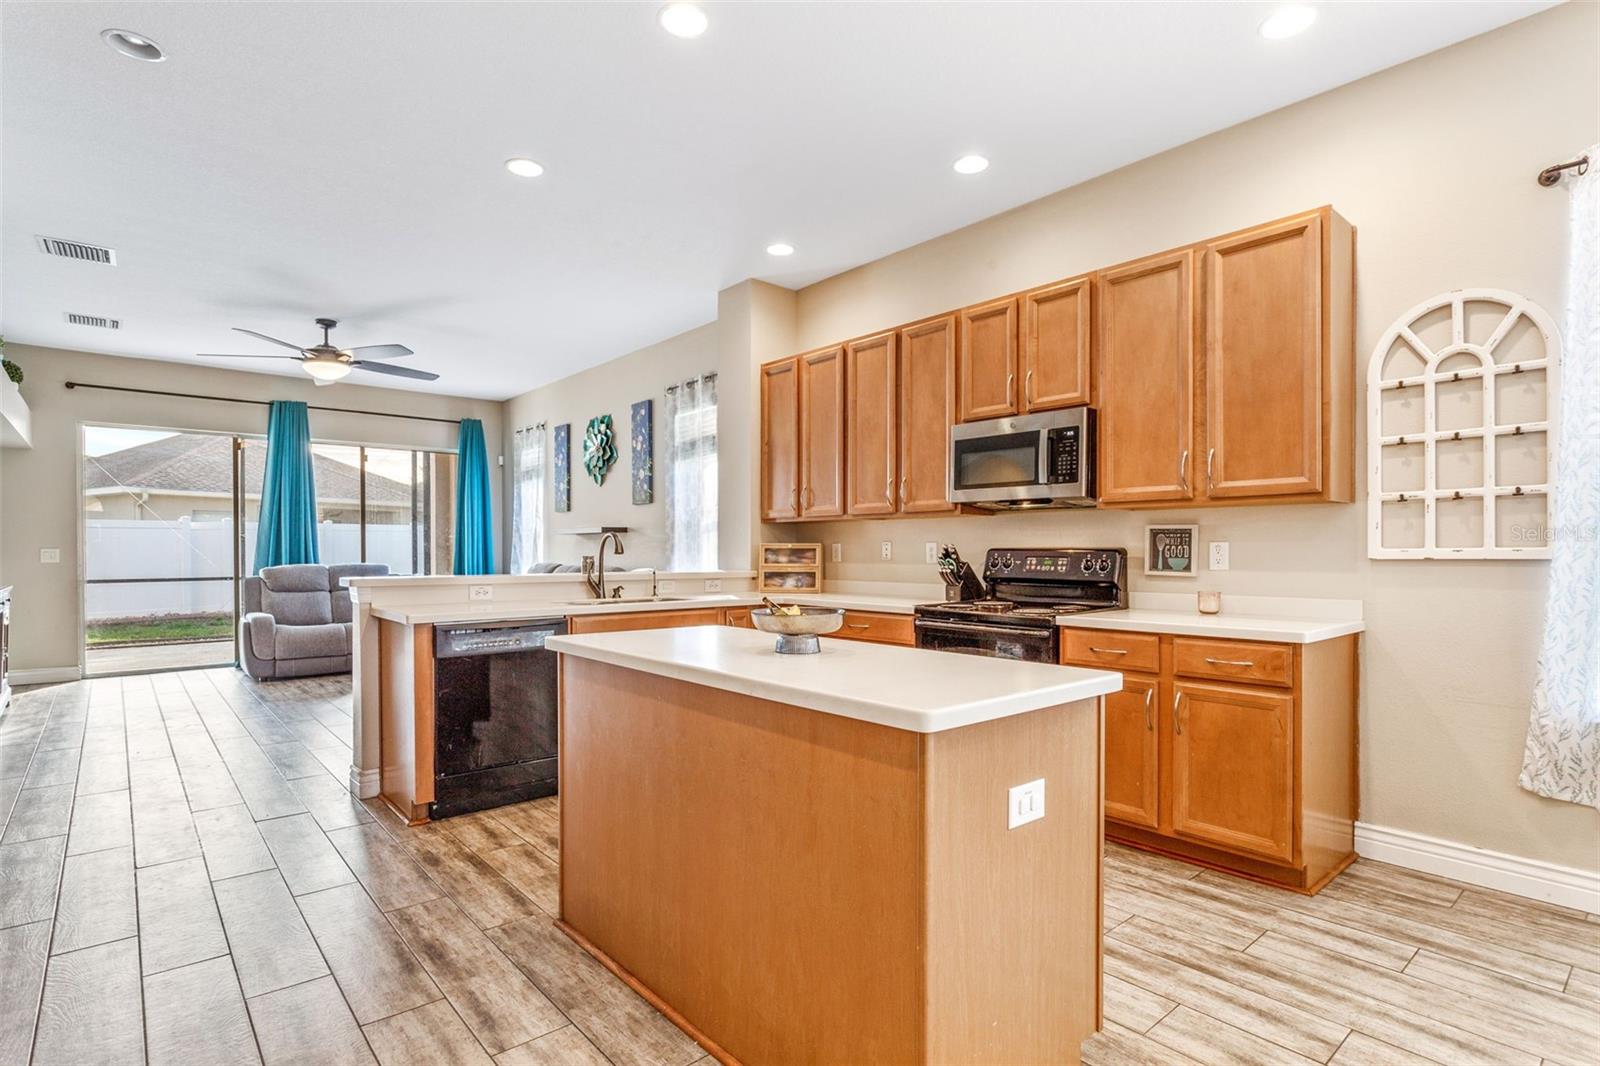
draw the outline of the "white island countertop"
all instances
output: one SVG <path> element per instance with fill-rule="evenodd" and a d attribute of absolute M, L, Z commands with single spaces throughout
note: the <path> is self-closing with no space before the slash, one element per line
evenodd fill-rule
<path fill-rule="evenodd" d="M 552 636 L 545 646 L 562 653 L 696 684 L 914 732 L 939 732 L 1121 691 L 1123 678 L 1117 672 L 988 658 L 822 637 L 822 652 L 809 655 L 778 655 L 773 634 L 719 625 L 686 628 Z"/>

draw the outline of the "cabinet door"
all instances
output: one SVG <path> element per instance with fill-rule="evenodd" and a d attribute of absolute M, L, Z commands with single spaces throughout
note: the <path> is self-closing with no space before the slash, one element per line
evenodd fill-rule
<path fill-rule="evenodd" d="M 931 513 L 953 510 L 948 497 L 950 458 L 950 428 L 956 421 L 956 318 L 952 315 L 905 327 L 899 335 L 899 509 L 904 513 Z"/>
<path fill-rule="evenodd" d="M 1058 283 L 1025 293 L 1020 299 L 1023 381 L 1022 398 L 1025 411 L 1038 411 L 1091 403 L 1092 387 L 1091 340 L 1091 280 L 1086 276 Z"/>
<path fill-rule="evenodd" d="M 1105 784 L 1105 816 L 1125 823 L 1153 828 L 1158 827 L 1157 679 L 1124 674 L 1124 690 L 1105 696 L 1104 727 Z"/>
<path fill-rule="evenodd" d="M 1177 682 L 1171 712 L 1172 790 L 1172 828 L 1178 835 L 1241 853 L 1287 862 L 1293 859 L 1294 762 L 1294 703 L 1292 695 L 1242 686 Z"/>
<path fill-rule="evenodd" d="M 1107 503 L 1187 500 L 1193 497 L 1190 453 L 1193 443 L 1194 376 L 1193 251 L 1186 249 L 1118 267 L 1099 275 L 1097 282 L 1098 328 L 1099 471 L 1100 499 Z"/>
<path fill-rule="evenodd" d="M 794 357 L 763 365 L 761 383 L 762 519 L 770 521 L 792 520 L 799 517 L 799 404 L 798 363 Z"/>
<path fill-rule="evenodd" d="M 845 466 L 844 427 L 845 402 L 844 347 L 841 345 L 799 356 L 800 399 L 800 516 L 804 518 L 837 517 L 844 515 Z"/>
<path fill-rule="evenodd" d="M 960 421 L 967 422 L 1018 414 L 1016 383 L 1017 366 L 1017 299 L 1006 298 L 959 311 L 958 361 Z"/>
<path fill-rule="evenodd" d="M 1216 498 L 1263 497 L 1321 492 L 1323 484 L 1322 217 L 1316 212 L 1215 241 L 1204 248 L 1206 419 L 1204 466 L 1206 493 Z"/>
<path fill-rule="evenodd" d="M 846 350 L 846 450 L 848 459 L 847 512 L 852 515 L 883 515 L 896 513 L 897 473 L 897 335 L 891 331 L 848 343 Z"/>
<path fill-rule="evenodd" d="M 722 615 L 722 624 L 727 626 L 750 629 L 754 629 L 754 625 L 751 619 L 751 608 L 747 607 L 725 608 Z"/>

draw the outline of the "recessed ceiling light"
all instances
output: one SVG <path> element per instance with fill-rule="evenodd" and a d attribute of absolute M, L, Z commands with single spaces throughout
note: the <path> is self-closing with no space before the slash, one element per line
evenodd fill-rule
<path fill-rule="evenodd" d="M 956 172 L 965 175 L 981 173 L 989 167 L 989 161 L 986 157 L 975 154 L 968 154 L 955 161 L 953 168 Z"/>
<path fill-rule="evenodd" d="M 702 9 L 696 4 L 687 2 L 671 2 L 662 7 L 658 14 L 658 21 L 662 28 L 672 35 L 682 38 L 695 38 L 701 36 L 708 28 L 708 18 Z"/>
<path fill-rule="evenodd" d="M 789 244 L 781 242 L 777 242 L 767 246 L 766 251 L 769 255 L 782 257 L 791 255 L 795 252 L 795 248 Z"/>
<path fill-rule="evenodd" d="M 151 62 L 160 62 L 166 58 L 160 46 L 144 35 L 121 29 L 107 29 L 102 31 L 101 37 L 111 48 L 130 58 Z"/>
<path fill-rule="evenodd" d="M 1315 7 L 1304 4 L 1291 4 L 1278 9 L 1260 24 L 1258 31 L 1266 39 L 1277 40 L 1292 37 L 1308 29 L 1317 19 L 1317 11 Z"/>
<path fill-rule="evenodd" d="M 513 158 L 506 160 L 504 165 L 509 172 L 516 176 L 532 178 L 544 174 L 544 167 L 535 161 L 527 158 Z"/>

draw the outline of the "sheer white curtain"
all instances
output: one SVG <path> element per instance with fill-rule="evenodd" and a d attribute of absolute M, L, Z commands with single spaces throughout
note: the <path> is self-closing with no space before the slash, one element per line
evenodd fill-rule
<path fill-rule="evenodd" d="M 1564 334 L 1556 478 L 1552 495 L 1552 553 L 1544 632 L 1520 784 L 1539 795 L 1600 808 L 1600 147 L 1587 150 L 1592 164 L 1586 175 L 1571 177 L 1569 295 Z"/>
<path fill-rule="evenodd" d="M 717 449 L 717 393 L 715 373 L 692 378 L 668 389 L 665 407 L 667 569 L 674 571 L 701 571 L 717 569 L 718 466 Z"/>
<path fill-rule="evenodd" d="M 543 560 L 544 545 L 543 508 L 545 477 L 544 454 L 544 423 L 515 431 L 513 438 L 513 456 L 512 527 L 510 573 L 525 574 L 533 564 Z"/>

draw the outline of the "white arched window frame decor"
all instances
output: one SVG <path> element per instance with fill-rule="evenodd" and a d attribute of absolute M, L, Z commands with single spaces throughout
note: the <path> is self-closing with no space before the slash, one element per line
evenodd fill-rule
<path fill-rule="evenodd" d="M 1454 559 L 1549 558 L 1549 492 L 1557 444 L 1554 431 L 1561 338 L 1550 316 L 1536 304 L 1515 293 L 1496 289 L 1463 289 L 1424 300 L 1398 318 L 1373 349 L 1367 373 L 1369 557 L 1376 559 L 1427 558 Z"/>

